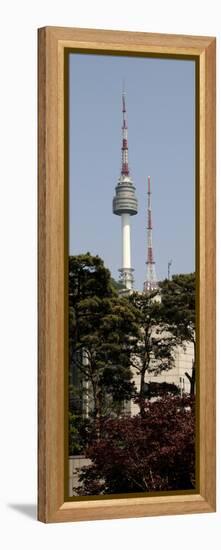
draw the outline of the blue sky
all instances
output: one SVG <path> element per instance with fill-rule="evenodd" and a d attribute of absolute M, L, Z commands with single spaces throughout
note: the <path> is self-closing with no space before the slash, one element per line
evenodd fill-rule
<path fill-rule="evenodd" d="M 70 54 L 70 87 L 69 194 L 69 253 L 76 254 L 89 251 L 101 256 L 114 277 L 118 280 L 118 270 L 121 266 L 121 232 L 120 217 L 112 214 L 112 201 L 120 172 L 121 156 L 121 133 L 122 117 L 121 108 L 122 82 L 125 81 L 128 125 L 129 165 L 139 203 L 138 215 L 132 217 L 132 266 L 135 270 L 135 288 L 141 290 L 146 276 L 146 237 L 147 176 L 151 175 L 152 195 L 153 243 L 158 280 L 166 278 L 168 261 L 172 259 L 172 273 L 187 273 L 195 270 L 195 61 L 185 60 Z"/>

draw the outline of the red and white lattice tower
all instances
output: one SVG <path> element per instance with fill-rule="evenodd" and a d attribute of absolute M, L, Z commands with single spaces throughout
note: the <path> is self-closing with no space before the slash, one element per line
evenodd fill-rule
<path fill-rule="evenodd" d="M 147 267 L 147 273 L 143 288 L 144 292 L 150 292 L 158 288 L 158 282 L 157 280 L 155 264 L 153 252 L 152 233 L 152 220 L 151 197 L 151 189 L 150 176 L 148 176 L 148 190 L 147 194 L 148 198 L 147 211 L 147 259 L 146 263 Z"/>

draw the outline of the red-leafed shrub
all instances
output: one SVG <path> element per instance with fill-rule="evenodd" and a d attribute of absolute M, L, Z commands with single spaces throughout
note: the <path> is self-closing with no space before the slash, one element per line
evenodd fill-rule
<path fill-rule="evenodd" d="M 145 412 L 143 416 L 138 415 L 133 417 L 109 418 L 99 423 L 99 435 L 94 443 L 87 448 L 86 456 L 92 461 L 90 465 L 82 469 L 80 476 L 80 484 L 77 491 L 79 495 L 132 493 L 194 489 L 195 485 L 195 429 L 194 398 L 172 396 L 145 403 Z"/>

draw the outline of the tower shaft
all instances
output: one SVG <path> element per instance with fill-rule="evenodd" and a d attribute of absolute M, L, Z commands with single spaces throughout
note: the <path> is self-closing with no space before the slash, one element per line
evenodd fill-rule
<path fill-rule="evenodd" d="M 130 215 L 127 213 L 125 213 L 121 215 L 122 232 L 122 267 L 127 269 L 131 269 L 131 236 Z"/>
<path fill-rule="evenodd" d="M 152 226 L 152 219 L 151 196 L 151 187 L 150 176 L 148 176 L 148 180 L 147 203 L 147 259 L 146 263 L 147 267 L 146 279 L 144 283 L 144 292 L 149 292 L 158 288 L 158 282 L 157 280 L 155 264 L 153 250 L 152 231 L 153 227 Z"/>

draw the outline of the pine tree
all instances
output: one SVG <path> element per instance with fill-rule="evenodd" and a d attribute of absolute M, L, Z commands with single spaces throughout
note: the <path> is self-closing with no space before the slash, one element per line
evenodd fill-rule
<path fill-rule="evenodd" d="M 161 372 L 170 370 L 174 365 L 174 356 L 173 352 L 176 344 L 176 340 L 162 320 L 161 304 L 157 297 L 157 292 L 153 291 L 152 293 L 148 294 L 133 293 L 129 298 L 130 302 L 136 310 L 139 324 L 139 338 L 134 346 L 134 353 L 131 360 L 131 365 L 138 373 L 140 380 L 140 386 L 138 391 L 140 411 L 142 416 L 145 406 L 145 399 L 147 396 L 147 385 L 145 381 L 146 374 L 151 374 L 155 376 L 159 375 Z"/>
<path fill-rule="evenodd" d="M 177 345 L 185 346 L 187 342 L 192 342 L 194 347 L 194 356 L 192 368 L 192 374 L 185 373 L 190 382 L 190 392 L 193 396 L 195 390 L 196 368 L 195 357 L 196 359 L 196 323 L 195 300 L 195 273 L 174 275 L 171 280 L 166 280 L 160 283 L 161 293 L 161 302 L 162 306 L 161 310 L 162 314 L 162 320 L 176 339 Z"/>
<path fill-rule="evenodd" d="M 113 286 L 109 272 L 105 267 L 102 260 L 98 256 L 94 257 L 88 253 L 80 256 L 70 257 L 69 266 L 69 304 L 70 318 L 69 325 L 70 361 L 73 369 L 80 371 L 82 383 L 92 392 L 92 414 L 94 421 L 103 414 L 107 414 L 108 406 L 114 412 L 120 409 L 119 405 L 131 398 L 135 391 L 130 366 L 130 358 L 133 346 L 137 339 L 138 329 L 136 311 L 127 299 L 120 297 Z"/>

